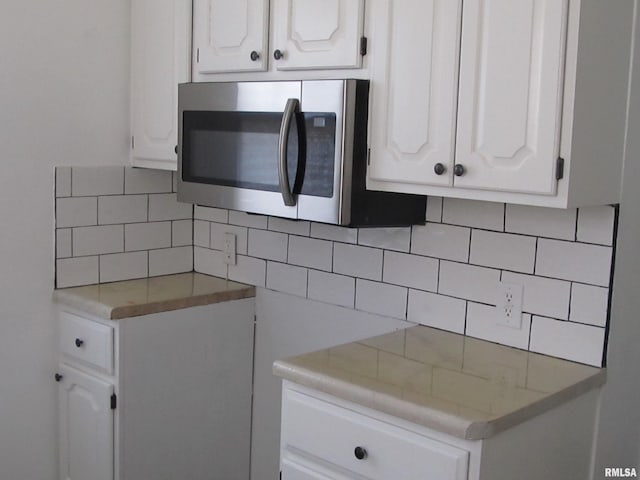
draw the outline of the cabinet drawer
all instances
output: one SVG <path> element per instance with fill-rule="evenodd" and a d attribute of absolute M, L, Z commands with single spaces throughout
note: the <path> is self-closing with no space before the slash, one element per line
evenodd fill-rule
<path fill-rule="evenodd" d="M 291 454 L 325 461 L 373 480 L 386 480 L 394 478 L 403 478 L 419 480 L 467 480 L 469 452 L 352 411 L 290 389 L 285 389 L 283 396 L 282 423 L 282 438 L 283 456 Z M 354 453 L 357 446 L 366 450 L 366 456 L 359 460 Z"/>
<path fill-rule="evenodd" d="M 110 373 L 113 371 L 113 328 L 78 316 L 67 312 L 60 312 L 60 351 L 68 356 Z"/>

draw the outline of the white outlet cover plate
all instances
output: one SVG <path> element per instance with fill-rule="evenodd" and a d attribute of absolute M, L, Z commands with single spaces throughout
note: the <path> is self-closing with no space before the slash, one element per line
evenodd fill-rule
<path fill-rule="evenodd" d="M 496 308 L 497 324 L 517 329 L 522 329 L 522 313 L 523 285 L 503 282 L 498 283 L 496 303 Z"/>

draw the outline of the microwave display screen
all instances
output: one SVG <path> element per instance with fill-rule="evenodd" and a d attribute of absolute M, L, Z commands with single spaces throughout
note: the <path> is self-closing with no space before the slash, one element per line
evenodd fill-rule
<path fill-rule="evenodd" d="M 183 111 L 182 179 L 187 181 L 275 192 L 279 191 L 278 170 L 278 147 L 282 112 L 206 111 Z M 296 114 L 296 120 L 292 123 L 288 141 L 288 163 L 289 181 L 295 193 L 328 198 L 333 196 L 335 166 L 336 113 L 304 113 Z"/>

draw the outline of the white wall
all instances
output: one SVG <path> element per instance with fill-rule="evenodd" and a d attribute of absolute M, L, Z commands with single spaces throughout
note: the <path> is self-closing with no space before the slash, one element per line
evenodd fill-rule
<path fill-rule="evenodd" d="M 129 2 L 125 0 L 24 0 L 0 3 L 0 140 L 2 172 L 0 182 L 0 362 L 3 368 L 0 384 L 0 478 L 16 480 L 48 480 L 56 478 L 56 445 L 55 407 L 56 403 L 54 322 L 50 298 L 53 286 L 53 165 L 126 164 L 128 142 Z"/>
<path fill-rule="evenodd" d="M 626 157 L 624 166 L 622 199 L 621 203 L 619 225 L 608 352 L 608 378 L 605 387 L 600 422 L 594 479 L 604 478 L 604 467 L 640 467 L 638 452 L 640 441 L 640 383 L 638 379 L 640 364 L 640 298 L 638 294 L 640 287 L 640 79 L 640 36 L 638 30 L 639 14 L 636 1 L 636 31 L 633 75 L 631 93 Z"/>

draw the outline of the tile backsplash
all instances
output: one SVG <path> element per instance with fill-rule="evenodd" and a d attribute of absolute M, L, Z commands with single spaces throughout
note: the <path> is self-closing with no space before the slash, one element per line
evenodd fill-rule
<path fill-rule="evenodd" d="M 117 167 L 57 167 L 56 172 L 55 204 L 56 218 L 56 284 L 58 288 L 193 271 L 193 206 L 176 202 L 173 174 L 169 172 Z"/>
<path fill-rule="evenodd" d="M 197 206 L 194 211 L 194 266 L 196 271 L 221 276 L 302 297 L 431 326 L 515 347 L 598 366 L 602 365 L 606 327 L 615 222 L 615 207 L 609 206 L 562 210 L 430 197 L 427 204 L 427 222 L 424 226 L 384 229 L 353 229 L 301 221 L 294 221 Z M 499 281 L 524 285 L 522 329 L 498 325 L 495 309 Z M 222 255 L 223 235 L 228 232 L 237 235 L 237 265 L 227 266 Z"/>
<path fill-rule="evenodd" d="M 565 210 L 431 197 L 427 200 L 427 224 L 413 227 L 352 229 L 304 221 L 296 221 L 178 203 L 175 196 L 175 173 L 121 167 L 57 168 L 56 173 L 56 243 L 57 287 L 63 287 L 191 271 L 219 276 L 309 299 L 419 323 L 515 347 L 598 366 L 603 363 L 615 226 L 615 207 L 607 206 Z M 524 286 L 522 329 L 498 325 L 495 309 L 499 281 Z M 225 232 L 236 235 L 237 264 L 226 266 L 222 252 Z"/>

